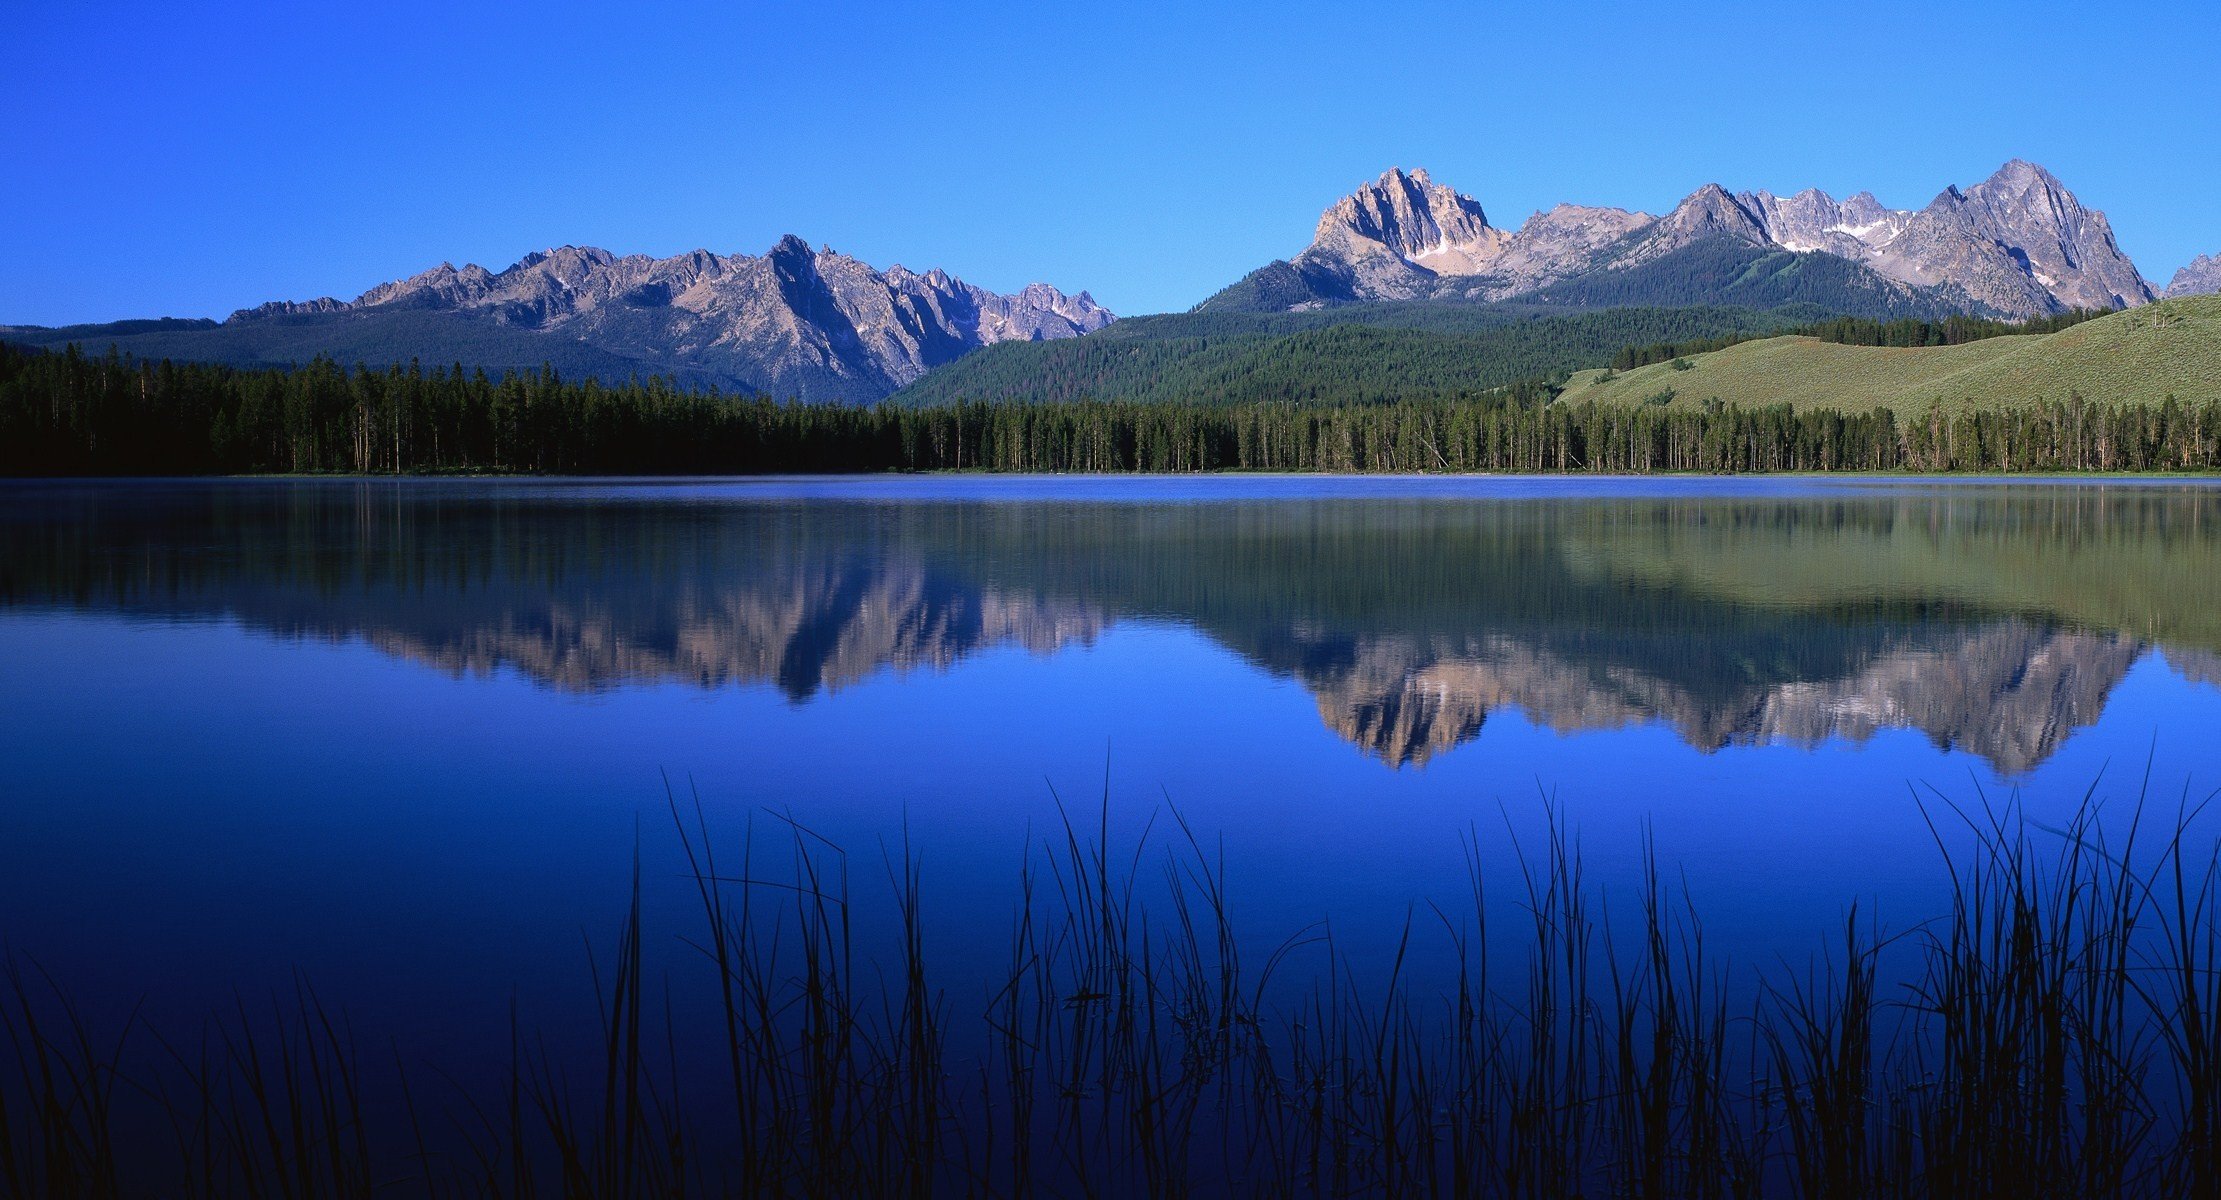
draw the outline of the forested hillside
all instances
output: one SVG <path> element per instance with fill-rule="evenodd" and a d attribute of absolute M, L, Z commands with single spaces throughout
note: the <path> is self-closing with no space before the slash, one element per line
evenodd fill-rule
<path fill-rule="evenodd" d="M 1865 266 L 1831 254 L 1759 247 L 1726 239 L 1710 239 L 1685 246 L 1642 265 L 1624 269 L 1599 269 L 1514 297 L 1510 302 L 1558 307 L 1736 305 L 1761 308 L 1789 304 L 1807 304 L 1835 313 L 1869 317 L 1941 317 L 1955 313 L 1982 312 L 1981 306 L 1950 288 L 1914 289 L 1881 276 Z"/>
<path fill-rule="evenodd" d="M 347 365 L 407 365 L 434 348 L 438 354 L 422 358 L 426 365 L 457 365 L 496 373 L 553 368 L 569 379 L 595 378 L 610 383 L 658 375 L 692 386 L 730 386 L 730 380 L 718 373 L 656 363 L 581 342 L 518 329 L 482 315 L 420 308 L 390 307 L 356 311 L 269 316 L 250 321 L 154 320 L 58 328 L 0 329 L 0 340 L 58 350 L 74 344 L 95 355 L 114 350 L 133 359 L 224 364 L 242 368 L 302 366 L 323 357 Z"/>
<path fill-rule="evenodd" d="M 1631 344 L 1777 333 L 1827 316 L 1822 308 L 1798 305 L 1763 310 L 1730 307 L 1630 308 L 1560 315 L 1519 307 L 1412 303 L 1366 305 L 1303 313 L 1253 314 L 1211 312 L 1128 319 L 1085 338 L 992 346 L 928 375 L 892 397 L 898 405 L 929 406 L 957 401 L 1068 403 L 1082 400 L 1216 405 L 1271 402 L 1353 403 L 1467 396 L 1525 379 L 1606 363 L 1616 351 Z"/>
<path fill-rule="evenodd" d="M 1649 343 L 1732 339 L 1774 333 L 1831 317 L 1943 320 L 1976 307 L 1939 289 L 1910 289 L 1838 256 L 1763 248 L 1710 238 L 1628 269 L 1599 269 L 1499 304 L 1423 301 L 1330 305 L 1299 312 L 1255 312 L 1283 307 L 1289 295 L 1267 268 L 1188 314 L 1129 319 L 1083 339 L 991 346 L 926 376 L 896 394 L 898 404 L 931 405 L 961 400 L 1061 402 L 1088 400 L 1222 404 L 1274 401 L 1332 403 L 1452 397 L 1608 362 L 1622 348 Z"/>
<path fill-rule="evenodd" d="M 257 371 L 28 352 L 0 345 L 0 473 L 76 475 L 316 472 L 756 473 L 977 469 L 995 471 L 1516 471 L 2213 470 L 2221 467 L 2221 402 L 2103 405 L 2075 398 L 1902 416 L 1885 407 L 1693 406 L 1550 401 L 1525 389 L 1371 404 L 963 403 L 932 407 L 811 405 L 679 390 L 659 381 L 616 388 L 566 383 L 550 372 L 500 376 L 441 370 L 346 371 L 326 361 L 298 371 Z"/>
<path fill-rule="evenodd" d="M 1762 308 L 1801 303 L 1827 312 L 1869 317 L 1932 316 L 1987 311 L 1957 288 L 1914 287 L 1883 277 L 1864 265 L 1829 253 L 1791 251 L 1722 237 L 1698 240 L 1635 266 L 1612 265 L 1607 250 L 1593 268 L 1510 296 L 1490 304 L 1468 299 L 1461 302 L 1480 309 L 1495 306 L 1553 312 L 1620 306 L 1660 307 L 1719 306 Z M 1197 311 L 1224 313 L 1275 312 L 1303 304 L 1313 312 L 1338 312 L 1372 306 L 1348 303 L 1354 296 L 1327 272 L 1279 261 L 1250 273 L 1202 302 Z M 1456 304 L 1466 281 L 1444 278 L 1431 304 Z"/>

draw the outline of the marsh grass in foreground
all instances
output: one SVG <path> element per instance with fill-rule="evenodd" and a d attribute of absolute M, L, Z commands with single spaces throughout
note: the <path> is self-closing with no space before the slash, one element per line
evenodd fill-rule
<path fill-rule="evenodd" d="M 1484 878 L 1477 839 L 1466 847 L 1471 889 L 1460 906 L 1414 908 L 1386 971 L 1355 969 L 1327 927 L 1260 944 L 1233 927 L 1223 857 L 1167 808 L 1164 835 L 1114 847 L 1107 812 L 1067 820 L 1019 871 L 1003 969 L 986 983 L 937 977 L 928 956 L 928 886 L 906 842 L 852 879 L 850 855 L 788 816 L 719 838 L 696 803 L 671 805 L 702 919 L 680 935 L 706 964 L 714 1032 L 679 1031 L 670 996 L 645 978 L 639 877 L 612 952 L 591 963 L 602 1033 L 591 1064 L 555 1054 L 513 1021 L 505 1079 L 475 1090 L 392 1053 L 368 1053 L 305 982 L 283 1003 L 220 1013 L 188 1038 L 131 1021 L 96 1031 L 34 963 L 10 962 L 0 997 L 0 1187 L 8 1196 L 1124 1196 L 2221 1196 L 2221 867 L 2189 831 L 2204 805 L 2186 794 L 2162 829 L 2145 828 L 2152 805 L 2100 819 L 2091 797 L 2064 827 L 2034 825 L 2014 804 L 1924 802 L 1952 891 L 1947 912 L 1886 937 L 1855 909 L 1806 967 L 1737 974 L 1707 951 L 1699 913 L 1650 863 L 1630 911 L 1606 914 L 1574 838 L 1556 817 L 1509 881 Z M 892 892 L 893 930 L 858 930 L 850 901 L 866 887 Z M 1454 978 L 1415 978 L 1413 946 L 1442 938 Z M 403 1097 L 390 1112 L 363 1099 L 372 1082 Z"/>

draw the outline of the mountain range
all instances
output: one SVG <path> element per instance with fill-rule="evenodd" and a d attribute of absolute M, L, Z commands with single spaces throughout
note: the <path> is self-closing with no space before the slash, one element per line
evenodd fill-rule
<path fill-rule="evenodd" d="M 1393 169 L 1323 212 L 1310 245 L 1291 259 L 1270 264 L 1204 302 L 1204 310 L 1300 310 L 1341 303 L 1390 300 L 1573 301 L 1621 290 L 1646 273 L 1654 276 L 1703 247 L 1727 255 L 1734 273 L 1710 283 L 1733 287 L 1737 276 L 1826 271 L 1882 309 L 1967 312 L 2018 319 L 2077 309 L 2130 307 L 2157 297 L 2116 242 L 2105 214 L 2085 207 L 2050 171 L 2017 158 L 1971 189 L 1947 188 L 1922 210 L 1891 210 L 1866 191 L 1841 201 L 1814 188 L 1784 198 L 1765 191 L 1731 193 L 1717 183 L 1700 187 L 1663 216 L 1567 203 L 1533 215 L 1512 232 L 1493 226 L 1478 201 L 1432 180 L 1425 170 Z"/>
<path fill-rule="evenodd" d="M 2117 245 L 2110 223 L 2041 166 L 2015 159 L 1971 188 L 1947 187 L 1920 210 L 1889 209 L 1866 191 L 1841 201 L 1813 188 L 1786 197 L 1705 184 L 1662 215 L 1563 203 L 1506 230 L 1493 224 L 1480 203 L 1416 170 L 1393 169 L 1326 208 L 1302 252 L 1252 271 L 1190 311 L 1137 322 L 1093 359 L 1173 363 L 1165 378 L 1195 378 L 1195 355 L 1224 354 L 1228 336 L 1293 331 L 1270 321 L 1473 332 L 1605 309 L 1734 310 L 1705 318 L 1750 330 L 1782 328 L 1824 313 L 1889 318 L 1971 314 L 2009 318 L 2138 306 L 2159 297 Z M 1001 295 L 936 270 L 883 269 L 788 235 L 762 255 L 692 252 L 665 258 L 567 246 L 532 253 L 502 271 L 448 264 L 369 289 L 353 300 L 273 301 L 221 320 L 145 320 L 65 327 L 0 327 L 0 338 L 37 346 L 75 344 L 137 356 L 267 367 L 328 357 L 341 362 L 556 371 L 613 382 L 657 374 L 680 384 L 814 401 L 867 402 L 910 388 L 909 398 L 1050 395 L 1086 388 L 1109 368 L 1080 352 L 1028 345 L 1083 337 L 1115 320 L 1093 297 L 1038 283 Z M 1595 365 L 1587 331 L 1520 337 L 1564 349 L 1539 370 Z M 2221 258 L 2199 258 L 2175 276 L 2167 297 L 2221 291 Z M 999 347 L 960 382 L 912 387 L 929 373 L 987 347 Z M 1395 346 L 1340 346 L 1345 354 L 1389 353 Z"/>
<path fill-rule="evenodd" d="M 2167 298 L 2171 299 L 2189 296 L 2221 293 L 2221 256 L 2201 255 L 2178 271 L 2163 294 Z"/>
<path fill-rule="evenodd" d="M 1039 282 L 1008 296 L 977 287 L 937 269 L 919 273 L 895 265 L 885 271 L 789 234 L 761 256 L 696 251 L 663 259 L 569 246 L 532 253 L 502 271 L 448 264 L 370 289 L 354 300 L 279 301 L 236 312 L 225 321 L 127 322 L 109 326 L 0 330 L 0 336 L 36 344 L 112 344 L 136 356 L 257 364 L 301 362 L 321 354 L 354 363 L 404 362 L 529 370 L 552 364 L 564 374 L 613 380 L 647 375 L 812 401 L 874 400 L 974 349 L 1003 341 L 1073 337 L 1100 328 L 1114 318 L 1085 292 L 1072 296 Z"/>

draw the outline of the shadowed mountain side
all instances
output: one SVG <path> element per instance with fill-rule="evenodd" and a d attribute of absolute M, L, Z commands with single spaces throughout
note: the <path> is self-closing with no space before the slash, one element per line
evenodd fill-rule
<path fill-rule="evenodd" d="M 968 401 L 1071 403 L 1085 401 L 1204 404 L 1373 402 L 1386 397 L 1460 396 L 1610 361 L 1613 354 L 1630 345 L 1776 332 L 1825 317 L 1833 311 L 1822 306 L 1629 308 L 1582 312 L 1501 305 L 1486 307 L 1411 301 L 1291 313 L 1203 312 L 1127 319 L 1085 338 L 1001 343 L 930 373 L 895 394 L 894 404 L 925 407 Z"/>
<path fill-rule="evenodd" d="M 2211 619 L 2185 580 L 2214 567 L 2215 497 L 2173 489 L 1940 489 L 1935 495 L 1519 500 L 1332 500 L 1208 503 L 793 503 L 557 487 L 266 484 L 135 488 L 25 487 L 0 523 L 0 605 L 98 609 L 154 619 L 224 618 L 287 637 L 360 638 L 385 652 L 457 673 L 511 669 L 548 687 L 584 691 L 636 683 L 771 684 L 797 702 L 886 670 L 942 669 L 999 644 L 1045 653 L 1092 641 L 1123 616 L 1175 620 L 1313 693 L 1328 727 L 1389 765 L 1419 763 L 1474 738 L 1492 710 L 1514 706 L 1538 724 L 1566 732 L 1661 720 L 1695 747 L 1853 739 L 1907 727 L 2015 773 L 2037 764 L 2101 711 L 2106 696 L 2143 652 L 2159 641 L 2189 677 L 2213 654 Z"/>

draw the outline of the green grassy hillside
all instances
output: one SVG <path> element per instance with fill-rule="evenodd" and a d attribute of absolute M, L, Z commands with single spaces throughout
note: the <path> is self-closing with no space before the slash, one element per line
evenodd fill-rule
<path fill-rule="evenodd" d="M 1560 401 L 1686 408 L 1717 400 L 1744 407 L 1789 403 L 1801 408 L 1860 410 L 1882 405 L 1903 412 L 1923 412 L 1932 405 L 1951 411 L 2066 400 L 2074 393 L 2096 404 L 2159 403 L 2171 395 L 2188 404 L 2221 399 L 2221 296 L 2182 298 L 2119 313 L 2046 335 L 1998 337 L 1955 346 L 1899 348 L 1840 345 L 1800 336 L 1746 342 L 1723 350 L 1621 372 L 1592 370 L 1576 373 Z"/>

